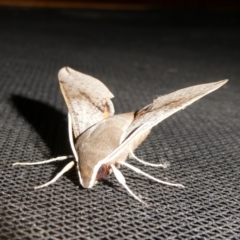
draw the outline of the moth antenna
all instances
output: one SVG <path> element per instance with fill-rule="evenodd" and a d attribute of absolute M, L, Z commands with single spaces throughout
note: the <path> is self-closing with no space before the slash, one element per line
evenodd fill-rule
<path fill-rule="evenodd" d="M 158 167 L 167 168 L 170 164 L 168 162 L 161 164 L 156 164 L 150 163 L 138 158 L 130 148 L 131 159 L 132 158 L 142 163 L 142 164 L 154 167 Z"/>
<path fill-rule="evenodd" d="M 78 162 L 78 156 L 75 149 L 73 138 L 72 122 L 71 116 L 69 112 L 68 115 L 68 130 L 70 145 L 76 161 Z"/>
<path fill-rule="evenodd" d="M 45 187 L 57 181 L 64 173 L 68 171 L 74 166 L 75 162 L 73 161 L 69 162 L 61 171 L 61 172 L 58 173 L 53 179 L 46 183 L 42 185 L 34 187 L 34 189 L 37 189 Z"/>
<path fill-rule="evenodd" d="M 147 206 L 147 203 L 142 200 L 133 193 L 131 189 L 127 186 L 126 181 L 122 173 L 112 164 L 110 165 L 113 171 L 113 172 L 117 179 L 119 183 L 123 185 L 123 186 L 129 193 L 131 195 L 140 202 Z"/>
<path fill-rule="evenodd" d="M 51 162 L 60 161 L 72 158 L 74 158 L 74 156 L 72 155 L 68 155 L 70 156 L 62 156 L 54 158 L 53 158 L 46 160 L 35 162 L 17 162 L 13 164 L 13 166 L 18 165 L 35 165 L 46 164 Z"/>
<path fill-rule="evenodd" d="M 173 186 L 181 187 L 183 188 L 185 187 L 181 184 L 177 184 L 163 181 L 152 176 L 133 166 L 127 163 L 122 161 L 118 161 L 118 163 L 123 165 L 131 169 L 136 172 L 145 176 L 157 182 L 168 185 Z"/>

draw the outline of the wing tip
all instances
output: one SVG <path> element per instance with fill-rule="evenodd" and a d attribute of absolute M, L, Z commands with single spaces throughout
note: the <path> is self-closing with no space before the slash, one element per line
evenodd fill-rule
<path fill-rule="evenodd" d="M 223 79 L 225 80 L 220 80 L 218 83 L 221 85 L 227 84 L 226 83 L 230 80 L 228 79 Z"/>
<path fill-rule="evenodd" d="M 79 72 L 67 66 L 65 66 L 60 69 L 58 73 L 58 78 L 61 83 L 67 82 L 67 77 L 70 75 L 81 75 L 81 77 L 83 77 L 91 79 L 93 81 L 97 82 L 101 87 L 107 94 L 107 98 L 111 99 L 111 98 L 115 97 L 114 96 L 107 87 L 104 83 L 97 79 L 96 78 L 84 73 Z"/>
<path fill-rule="evenodd" d="M 63 73 L 67 73 L 65 72 L 70 73 L 70 71 L 74 70 L 70 68 L 71 67 L 66 66 L 64 67 L 63 67 L 59 70 L 58 75 L 62 74 Z"/>
<path fill-rule="evenodd" d="M 198 87 L 202 88 L 203 91 L 206 91 L 206 94 L 202 95 L 205 96 L 207 94 L 208 94 L 218 89 L 228 82 L 228 79 L 223 79 L 225 80 L 215 81 L 217 82 L 206 83 L 189 87 L 189 89 L 192 88 L 197 87 L 198 89 Z"/>
<path fill-rule="evenodd" d="M 66 82 L 66 76 L 68 76 L 72 73 L 76 71 L 71 68 L 67 66 L 64 67 L 62 67 L 58 72 L 58 80 L 63 83 L 64 82 Z"/>
<path fill-rule="evenodd" d="M 214 89 L 216 90 L 217 89 L 221 87 L 229 81 L 228 79 L 226 79 L 218 81 L 212 84 L 214 84 L 213 87 L 215 85 Z"/>

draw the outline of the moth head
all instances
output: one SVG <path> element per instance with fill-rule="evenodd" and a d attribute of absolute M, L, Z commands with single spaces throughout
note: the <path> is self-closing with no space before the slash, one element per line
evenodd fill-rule
<path fill-rule="evenodd" d="M 94 165 L 92 161 L 90 162 L 85 162 L 85 163 L 80 161 L 79 164 L 79 174 L 81 185 L 85 188 L 90 188 L 94 186 L 97 182 L 102 180 L 106 178 L 112 171 L 109 164 L 101 163 L 99 162 L 95 164 Z"/>

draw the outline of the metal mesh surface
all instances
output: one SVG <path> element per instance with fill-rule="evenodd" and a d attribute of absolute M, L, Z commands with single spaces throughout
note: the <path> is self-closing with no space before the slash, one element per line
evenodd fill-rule
<path fill-rule="evenodd" d="M 240 48 L 239 16 L 232 14 L 198 12 L 192 13 L 166 11 L 139 13 L 56 10 L 0 9 L 0 146 L 1 150 L 0 165 L 1 206 L 0 213 L 0 239 L 236 239 L 240 237 L 240 189 L 239 185 L 240 157 L 240 81 Z M 117 113 L 136 110 L 150 103 L 154 97 L 188 86 L 229 78 L 230 82 L 220 89 L 166 120 L 154 128 L 150 136 L 135 152 L 138 157 L 154 163 L 170 161 L 171 166 L 166 169 L 147 167 L 130 159 L 129 162 L 152 175 L 161 179 L 184 184 L 186 189 L 165 186 L 147 179 L 125 168 L 121 169 L 130 188 L 150 205 L 145 206 L 135 200 L 120 186 L 113 175 L 91 189 L 81 188 L 75 168 L 67 173 L 53 185 L 39 190 L 33 190 L 34 186 L 48 182 L 66 163 L 62 162 L 37 166 L 11 166 L 16 161 L 38 161 L 61 155 L 71 154 L 67 133 L 66 107 L 60 92 L 57 80 L 57 71 L 64 66 L 68 66 L 102 80 L 115 95 L 114 103 Z"/>

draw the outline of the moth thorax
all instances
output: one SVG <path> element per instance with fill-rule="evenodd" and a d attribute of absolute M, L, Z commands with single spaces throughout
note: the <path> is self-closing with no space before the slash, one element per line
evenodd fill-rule
<path fill-rule="evenodd" d="M 98 181 L 102 180 L 109 175 L 109 166 L 106 164 L 102 164 L 97 173 L 96 180 Z"/>

